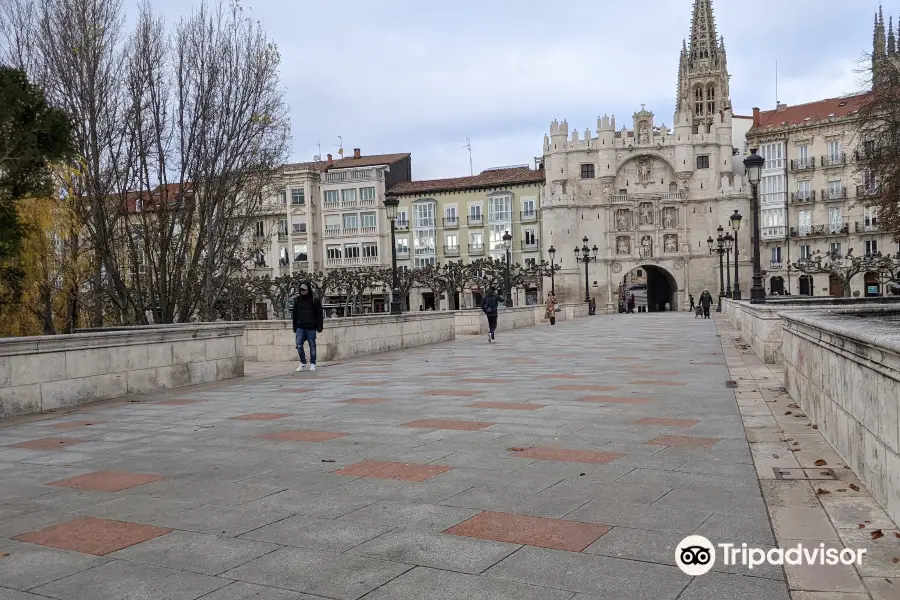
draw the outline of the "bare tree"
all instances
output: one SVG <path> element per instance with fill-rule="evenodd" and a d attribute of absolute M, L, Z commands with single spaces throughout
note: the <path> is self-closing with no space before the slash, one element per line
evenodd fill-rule
<path fill-rule="evenodd" d="M 859 256 L 854 256 L 851 247 L 845 257 L 835 252 L 826 252 L 816 251 L 808 258 L 793 263 L 792 268 L 807 275 L 825 274 L 841 282 L 844 297 L 851 297 L 851 280 L 860 273 L 873 272 L 880 278 L 885 277 L 884 273 L 890 273 L 889 277 L 886 281 L 892 280 L 900 267 L 900 252 L 897 257 L 889 255 L 875 254 Z"/>

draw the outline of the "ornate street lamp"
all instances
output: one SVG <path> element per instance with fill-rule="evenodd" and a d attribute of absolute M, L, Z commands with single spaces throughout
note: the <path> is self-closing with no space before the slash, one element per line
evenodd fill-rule
<path fill-rule="evenodd" d="M 590 302 L 590 296 L 588 263 L 597 260 L 598 248 L 595 244 L 591 249 L 588 246 L 589 239 L 586 235 L 582 240 L 583 244 L 580 250 L 576 245 L 575 252 L 576 262 L 583 262 L 585 265 L 585 302 Z"/>
<path fill-rule="evenodd" d="M 726 265 L 725 269 L 726 281 L 726 292 L 725 297 L 730 299 L 732 296 L 731 279 L 730 256 L 734 243 L 734 239 L 731 233 L 726 233 L 723 239 L 726 252 Z"/>
<path fill-rule="evenodd" d="M 390 314 L 395 315 L 401 314 L 401 307 L 398 270 L 397 263 L 396 232 L 396 221 L 399 203 L 399 199 L 392 196 L 388 196 L 383 200 L 387 217 L 390 223 L 391 235 L 392 259 L 392 294 L 390 306 Z"/>
<path fill-rule="evenodd" d="M 506 289 L 505 306 L 508 307 L 512 307 L 512 298 L 510 282 L 511 249 L 512 243 L 512 236 L 507 230 L 502 237 L 502 239 L 506 252 L 506 261 L 505 284 Z"/>
<path fill-rule="evenodd" d="M 739 275 L 738 260 L 739 256 L 738 243 L 738 233 L 740 228 L 742 216 L 736 208 L 730 218 L 731 226 L 734 233 L 734 282 L 732 296 L 733 300 L 741 300 L 741 292 L 739 284 Z"/>
<path fill-rule="evenodd" d="M 554 261 L 556 250 L 552 245 L 548 249 L 548 254 L 550 258 L 551 264 L 551 291 L 555 297 L 555 279 L 554 275 L 555 265 Z"/>
<path fill-rule="evenodd" d="M 762 283 L 763 277 L 760 264 L 760 217 L 758 188 L 761 178 L 761 172 L 766 160 L 757 153 L 757 149 L 750 149 L 751 154 L 744 160 L 745 169 L 751 188 L 751 210 L 753 217 L 753 234 L 752 245 L 753 279 L 750 302 L 754 304 L 762 304 L 766 303 L 765 292 Z"/>
<path fill-rule="evenodd" d="M 710 254 L 718 254 L 719 258 L 720 290 L 718 297 L 719 298 L 716 312 L 721 312 L 721 301 L 724 296 L 724 281 L 723 260 L 723 256 L 725 252 L 724 243 L 724 238 L 722 234 L 724 230 L 720 225 L 717 229 L 718 235 L 715 241 L 710 235 L 707 241 Z"/>

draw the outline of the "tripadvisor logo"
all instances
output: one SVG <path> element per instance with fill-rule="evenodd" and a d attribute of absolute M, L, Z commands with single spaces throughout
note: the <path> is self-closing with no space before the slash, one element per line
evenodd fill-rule
<path fill-rule="evenodd" d="M 715 562 L 715 547 L 708 539 L 702 536 L 692 535 L 683 539 L 676 548 L 675 556 L 677 566 L 686 574 L 690 576 L 697 576 L 706 574 L 713 566 Z"/>

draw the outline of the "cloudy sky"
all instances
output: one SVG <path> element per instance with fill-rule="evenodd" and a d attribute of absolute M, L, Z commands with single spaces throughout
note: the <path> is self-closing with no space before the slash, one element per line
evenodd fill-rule
<path fill-rule="evenodd" d="M 558 2 L 527 0 L 455 0 L 445 3 L 419 0 L 314 2 L 309 0 L 242 0 L 242 4 L 261 20 L 283 53 L 282 77 L 291 109 L 294 160 L 311 160 L 321 139 L 321 152 L 336 154 L 340 135 L 347 155 L 357 146 L 366 154 L 412 152 L 414 179 L 462 176 L 470 173 L 466 137 L 471 138 L 475 173 L 492 166 L 529 163 L 540 153 L 543 136 L 553 118 L 567 119 L 571 127 L 595 129 L 597 115 L 617 115 L 620 124 L 644 103 L 655 113 L 657 122 L 672 123 L 679 48 L 689 33 L 692 0 L 643 0 L 637 3 L 608 0 L 565 0 Z M 775 65 L 778 61 L 778 101 L 791 104 L 856 92 L 864 87 L 859 60 L 871 49 L 873 16 L 879 4 L 872 0 L 756 0 L 752 2 L 718 0 L 714 5 L 718 33 L 726 38 L 733 104 L 737 113 L 749 114 L 752 107 L 771 108 L 775 103 Z M 152 4 L 173 22 L 192 7 L 192 0 L 154 0 Z"/>

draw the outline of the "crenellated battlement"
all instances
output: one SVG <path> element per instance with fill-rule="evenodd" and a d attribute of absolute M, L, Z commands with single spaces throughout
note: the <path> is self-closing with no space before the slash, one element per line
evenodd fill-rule
<path fill-rule="evenodd" d="M 550 135 L 555 136 L 564 135 L 567 139 L 568 135 L 568 124 L 566 120 L 560 122 L 557 120 L 553 120 L 550 125 Z"/>

